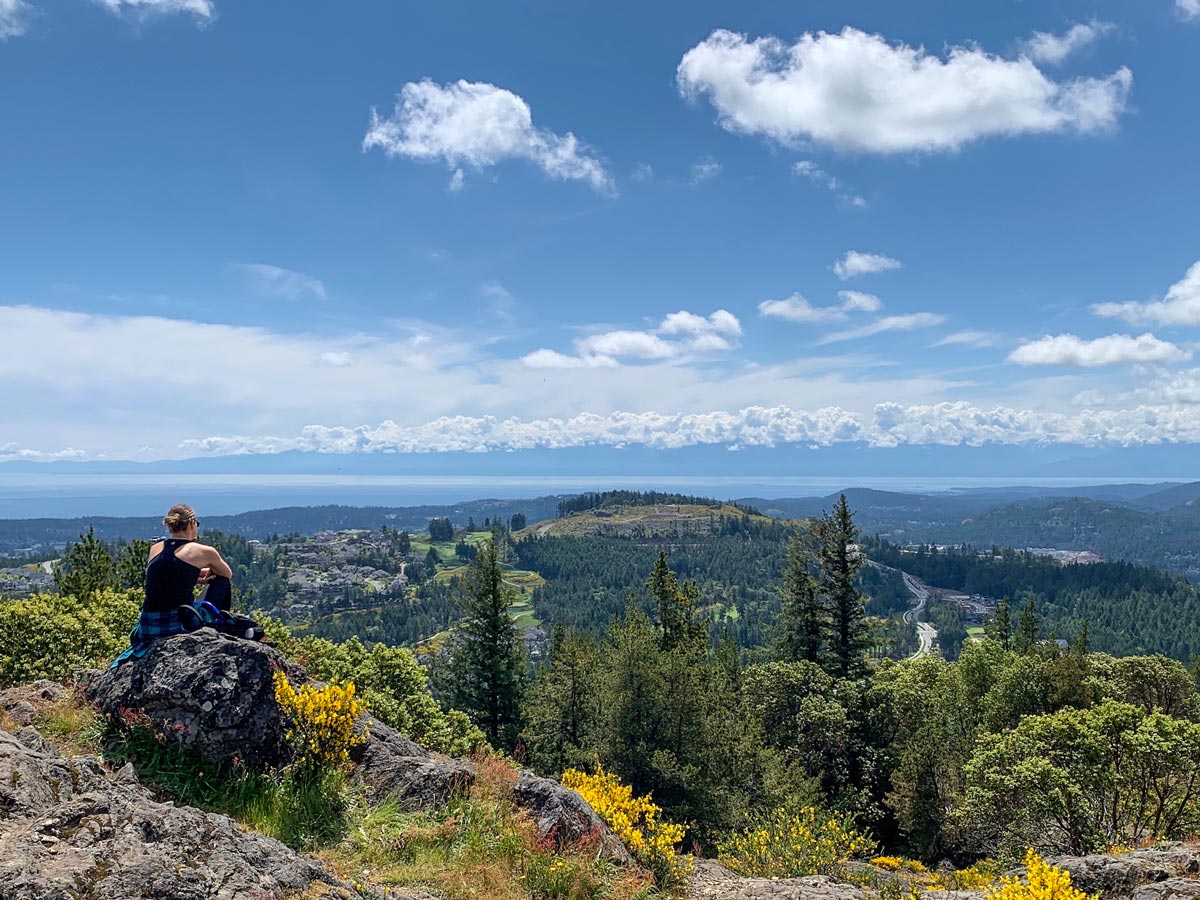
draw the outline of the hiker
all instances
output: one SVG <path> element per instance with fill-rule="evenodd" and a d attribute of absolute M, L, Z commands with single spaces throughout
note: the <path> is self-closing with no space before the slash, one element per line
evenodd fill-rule
<path fill-rule="evenodd" d="M 232 570 L 215 548 L 197 542 L 198 521 L 192 508 L 184 503 L 172 506 L 163 520 L 170 533 L 170 537 L 153 545 L 149 552 L 145 582 L 145 598 L 138 623 L 131 634 L 131 647 L 112 662 L 114 668 L 127 658 L 144 656 L 154 639 L 192 631 L 201 624 L 193 608 L 195 585 L 206 585 L 206 593 L 214 594 L 208 601 L 227 611 L 230 604 Z"/>

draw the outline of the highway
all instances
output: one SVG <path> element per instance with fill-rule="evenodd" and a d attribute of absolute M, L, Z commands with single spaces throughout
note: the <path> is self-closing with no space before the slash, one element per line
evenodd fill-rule
<path fill-rule="evenodd" d="M 920 581 L 907 573 L 901 572 L 902 576 L 906 586 L 912 594 L 915 602 L 911 608 L 904 613 L 903 619 L 906 623 L 915 625 L 919 644 L 917 651 L 907 659 L 915 660 L 934 653 L 933 649 L 937 639 L 937 631 L 929 622 L 918 621 L 930 596 L 929 589 Z"/>

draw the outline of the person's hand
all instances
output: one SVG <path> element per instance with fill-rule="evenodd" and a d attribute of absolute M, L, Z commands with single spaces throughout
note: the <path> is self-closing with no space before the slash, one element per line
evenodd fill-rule
<path fill-rule="evenodd" d="M 197 580 L 199 584 L 207 584 L 214 580 L 216 577 L 212 571 L 211 567 L 206 566 L 206 567 L 201 568 L 199 576 Z"/>

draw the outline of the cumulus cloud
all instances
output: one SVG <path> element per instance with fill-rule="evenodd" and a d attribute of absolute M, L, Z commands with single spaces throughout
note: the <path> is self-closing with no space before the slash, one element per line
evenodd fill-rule
<path fill-rule="evenodd" d="M 831 333 L 821 338 L 817 343 L 822 345 L 831 343 L 858 339 L 892 331 L 908 331 L 935 326 L 943 323 L 947 319 L 944 315 L 925 312 L 886 316 L 859 327 Z"/>
<path fill-rule="evenodd" d="M 405 84 L 397 98 L 392 116 L 381 116 L 373 107 L 369 127 L 363 141 L 364 151 L 377 147 L 390 157 L 400 156 L 421 161 L 442 161 L 455 172 L 450 184 L 452 191 L 462 187 L 464 165 L 479 171 L 511 159 L 522 159 L 533 163 L 552 179 L 583 181 L 599 192 L 613 194 L 614 183 L 601 162 L 570 132 L 561 135 L 534 125 L 529 104 L 517 94 L 488 83 L 460 81 L 441 85 L 427 79 Z"/>
<path fill-rule="evenodd" d="M 0 0 L 0 41 L 25 34 L 28 31 L 34 8 L 22 0 Z"/>
<path fill-rule="evenodd" d="M 996 345 L 1000 341 L 1000 336 L 994 332 L 982 331 L 972 331 L 968 330 L 949 334 L 930 345 L 932 348 L 947 346 L 987 347 Z"/>
<path fill-rule="evenodd" d="M 760 315 L 778 318 L 797 323 L 816 324 L 833 322 L 846 320 L 848 312 L 861 311 L 872 312 L 880 310 L 883 304 L 875 295 L 857 291 L 840 291 L 839 296 L 843 301 L 836 306 L 815 307 L 798 292 L 783 300 L 770 300 L 761 302 L 758 307 Z"/>
<path fill-rule="evenodd" d="M 835 262 L 833 270 L 839 279 L 844 280 L 859 276 L 897 269 L 902 267 L 902 262 L 884 255 L 849 250 L 842 258 Z"/>
<path fill-rule="evenodd" d="M 575 341 L 576 357 L 543 348 L 522 358 L 524 365 L 534 368 L 592 368 L 617 366 L 619 358 L 646 360 L 666 360 L 678 358 L 688 353 L 705 353 L 731 350 L 742 331 L 740 321 L 729 311 L 721 309 L 706 317 L 683 310 L 667 314 L 655 330 L 616 330 L 594 334 Z"/>
<path fill-rule="evenodd" d="M 1008 361 L 1022 365 L 1096 367 L 1112 365 L 1151 364 L 1161 365 L 1180 362 L 1191 358 L 1192 353 L 1170 342 L 1160 340 L 1148 332 L 1137 337 L 1115 334 L 1091 340 L 1085 340 L 1073 334 L 1048 336 L 1023 344 L 1009 354 Z"/>
<path fill-rule="evenodd" d="M 153 15 L 183 13 L 193 15 L 203 23 L 215 19 L 216 11 L 213 0 L 94 0 L 114 14 L 129 12 L 140 15 Z"/>
<path fill-rule="evenodd" d="M 7 443 L 0 446 L 0 460 L 22 460 L 43 461 L 85 459 L 87 455 L 85 451 L 75 448 L 69 447 L 54 451 L 48 451 L 26 448 L 14 443 Z"/>
<path fill-rule="evenodd" d="M 1186 21 L 1193 21 L 1200 20 L 1200 0 L 1176 0 L 1175 7 L 1178 14 Z"/>
<path fill-rule="evenodd" d="M 1180 281 L 1170 287 L 1162 300 L 1142 302 L 1137 301 L 1100 303 L 1092 306 L 1092 312 L 1098 316 L 1123 319 L 1133 324 L 1157 324 L 1171 326 L 1200 326 L 1200 261 L 1196 261 Z"/>
<path fill-rule="evenodd" d="M 840 179 L 827 172 L 814 162 L 810 160 L 802 160 L 793 164 L 792 170 L 793 174 L 803 177 L 837 194 L 839 200 L 856 208 L 865 208 L 869 205 L 863 197 L 845 189 Z"/>
<path fill-rule="evenodd" d="M 322 281 L 306 274 L 272 265 L 262 264 L 241 264 L 235 267 L 245 274 L 255 289 L 268 296 L 293 301 L 308 299 L 326 300 L 326 290 Z"/>
<path fill-rule="evenodd" d="M 1032 37 L 1022 43 L 1021 48 L 1024 55 L 1035 62 L 1050 65 L 1058 65 L 1065 61 L 1070 55 L 1114 30 L 1113 24 L 1092 19 L 1092 21 L 1073 25 L 1068 31 L 1060 35 L 1044 32 L 1035 32 Z"/>
<path fill-rule="evenodd" d="M 642 412 L 585 413 L 563 418 L 534 419 L 462 416 L 444 417 L 409 427 L 391 421 L 351 428 L 312 425 L 289 437 L 221 435 L 184 442 L 180 448 L 192 454 L 275 453 L 290 450 L 332 453 L 383 453 L 478 452 L 599 446 L 618 447 L 637 445 L 661 450 L 708 444 L 742 448 L 788 445 L 829 446 L 854 441 L 881 448 L 905 445 L 962 445 L 1046 443 L 1139 445 L 1200 442 L 1200 406 L 1176 407 L 1151 404 L 1116 410 L 1085 409 L 1069 414 L 998 406 L 984 407 L 963 401 L 922 404 L 877 403 L 868 416 L 834 406 L 808 411 L 784 405 L 681 414 Z"/>
<path fill-rule="evenodd" d="M 762 136 L 787 146 L 809 141 L 849 152 L 890 153 L 953 151 L 973 141 L 995 136 L 1072 131 L 1085 134 L 1112 129 L 1125 109 L 1133 74 L 1124 66 L 1107 77 L 1056 81 L 1043 74 L 1028 56 L 1010 60 L 986 52 L 974 45 L 951 47 L 944 57 L 849 27 L 838 33 L 805 33 L 793 45 L 771 36 L 754 39 L 726 30 L 718 30 L 684 55 L 677 69 L 677 85 L 685 97 L 707 97 L 716 109 L 720 125 L 731 132 Z"/>
<path fill-rule="evenodd" d="M 717 177 L 720 173 L 723 167 L 718 162 L 710 157 L 705 157 L 694 162 L 690 168 L 690 184 L 694 186 Z"/>

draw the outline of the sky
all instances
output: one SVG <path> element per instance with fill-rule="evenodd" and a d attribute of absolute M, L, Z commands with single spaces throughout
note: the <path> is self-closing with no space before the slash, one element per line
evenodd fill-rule
<path fill-rule="evenodd" d="M 0 0 L 0 459 L 155 459 L 304 450 L 337 453 L 542 450 L 569 447 L 1024 445 L 1128 446 L 1200 443 L 1200 0 L 907 2 L 709 2 L 321 3 L 285 0 Z"/>

